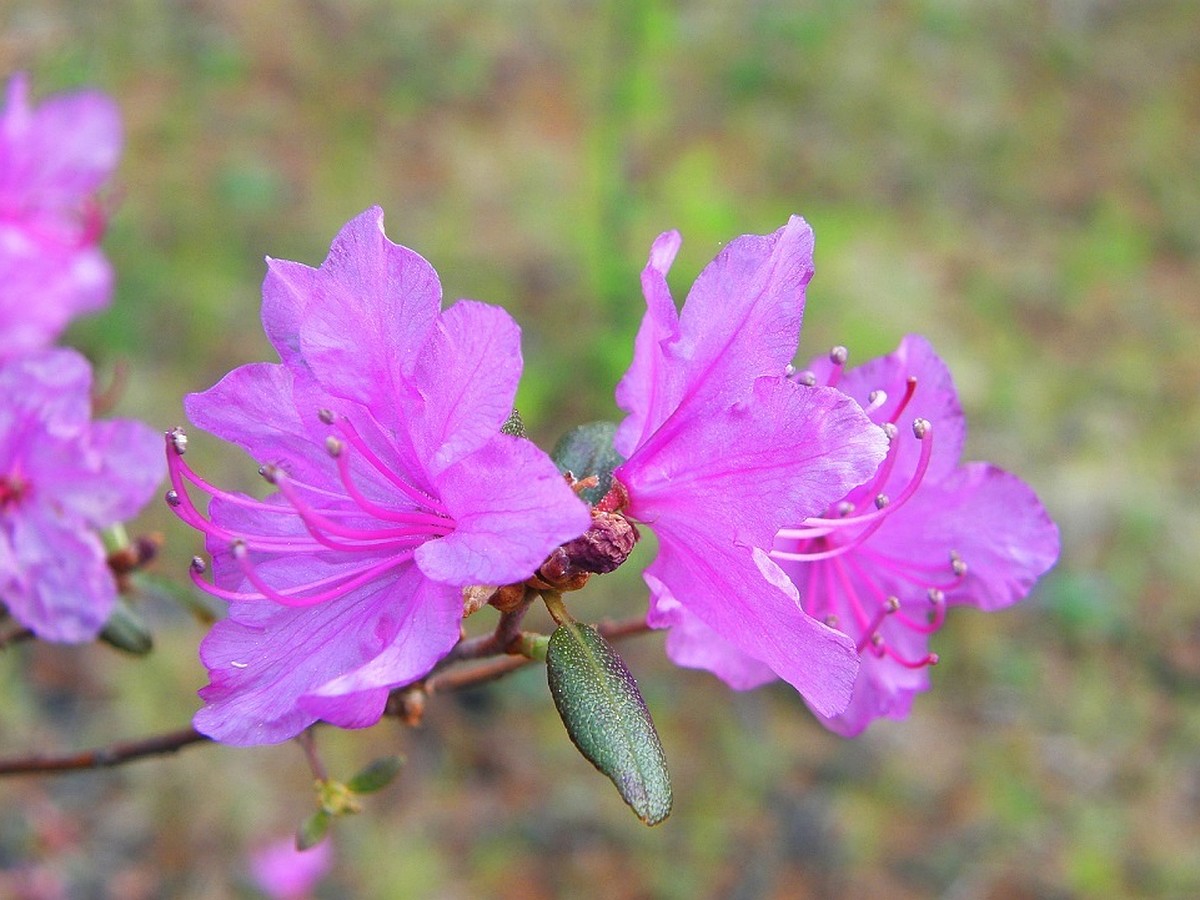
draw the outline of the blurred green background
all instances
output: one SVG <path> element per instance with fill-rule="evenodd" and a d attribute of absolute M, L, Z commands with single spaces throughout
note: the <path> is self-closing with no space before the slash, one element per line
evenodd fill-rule
<path fill-rule="evenodd" d="M 709 675 L 671 668 L 655 635 L 622 645 L 659 722 L 677 790 L 674 815 L 648 831 L 565 739 L 538 671 L 529 670 L 486 690 L 435 698 L 420 730 L 385 722 L 366 733 L 320 735 L 333 774 L 347 776 L 373 756 L 401 749 L 410 762 L 398 781 L 335 833 L 337 865 L 320 897 L 972 898 L 1200 895 L 1200 608 L 1193 551 L 1200 542 L 1200 281 L 1200 4 L 1082 0 L 842 3 L 478 2 L 7 1 L 0 6 L 0 74 L 28 68 L 36 95 L 91 84 L 116 96 L 128 131 L 106 246 L 120 278 L 113 308 L 68 333 L 96 362 L 102 381 L 125 359 L 132 374 L 118 411 L 164 427 L 181 422 L 180 398 L 243 362 L 272 358 L 257 321 L 264 254 L 318 264 L 340 224 L 372 203 L 384 206 L 390 237 L 423 253 L 440 271 L 446 293 L 504 305 L 523 325 L 526 368 L 520 405 L 533 434 L 547 444 L 570 425 L 616 413 L 611 397 L 643 308 L 637 277 L 653 237 L 672 227 L 685 235 L 673 279 L 678 297 L 723 241 L 806 215 L 817 233 L 817 274 L 810 288 L 802 359 L 844 342 L 858 362 L 890 350 L 907 331 L 924 332 L 952 365 L 972 427 L 968 452 L 1017 472 L 1037 489 L 1063 531 L 1063 560 L 1026 603 L 997 615 L 958 610 L 934 644 L 943 661 L 908 722 L 879 722 L 853 743 L 825 733 L 784 687 L 734 695 Z M 294 828 L 311 807 L 310 777 L 296 746 L 245 749 L 206 747 L 104 773 L 0 782 L 0 896 L 139 897 L 249 897 L 247 850 Z M 204 629 L 167 604 L 148 604 L 160 650 L 144 662 L 101 648 L 19 647 L 0 652 L 0 754 L 84 747 L 187 723 L 204 679 L 194 651 Z M 575 603 L 582 618 L 643 610 L 644 587 L 628 566 Z M 228 447 L 196 437 L 193 464 L 227 485 L 253 486 L 255 465 Z M 159 571 L 179 578 L 200 541 L 157 507 L 136 524 L 168 538 Z"/>

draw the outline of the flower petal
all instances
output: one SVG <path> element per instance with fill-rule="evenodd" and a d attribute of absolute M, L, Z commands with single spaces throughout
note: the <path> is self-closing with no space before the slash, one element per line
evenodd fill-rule
<path fill-rule="evenodd" d="M 549 457 L 532 443 L 524 439 L 498 433 L 485 447 L 443 472 L 438 481 L 438 493 L 456 523 L 454 532 L 441 539 L 428 542 L 418 548 L 414 557 L 423 572 L 433 580 L 457 585 L 514 583 L 529 577 L 555 547 L 584 533 L 592 522 L 586 506 L 575 496 Z"/>
<path fill-rule="evenodd" d="M 365 405 L 384 423 L 395 421 L 396 399 L 409 393 L 405 380 L 416 367 L 418 356 L 439 311 L 441 295 L 440 281 L 430 264 L 413 251 L 390 242 L 384 234 L 382 210 L 375 206 L 348 222 L 338 234 L 314 281 L 315 290 L 306 303 L 300 329 L 300 345 L 304 360 L 324 389 L 336 396 Z"/>
<path fill-rule="evenodd" d="M 761 549 L 738 545 L 731 539 L 722 540 L 709 523 L 691 525 L 659 523 L 656 528 L 660 552 L 646 573 L 667 587 L 685 608 L 741 652 L 758 660 L 798 690 L 813 707 L 828 716 L 842 711 L 849 701 L 859 660 L 851 639 L 809 617 L 801 608 L 795 587 Z"/>
<path fill-rule="evenodd" d="M 627 457 L 655 429 L 666 419 L 678 404 L 681 383 L 677 366 L 669 364 L 670 345 L 679 338 L 679 317 L 666 280 L 667 274 L 681 244 L 681 237 L 676 230 L 659 235 L 652 246 L 648 262 L 640 277 L 647 308 L 635 340 L 634 356 L 630 366 L 617 386 L 615 395 L 618 406 L 629 414 L 619 427 L 614 442 L 617 451 Z"/>
<path fill-rule="evenodd" d="M 974 606 L 988 611 L 1007 607 L 1026 596 L 1038 578 L 1053 566 L 1059 555 L 1059 533 L 1032 489 L 1017 477 L 987 463 L 968 463 L 936 484 L 924 484 L 908 505 L 898 510 L 871 540 L 871 550 L 891 556 L 928 564 L 945 564 L 949 550 L 956 550 L 967 564 L 967 577 L 961 585 L 947 592 L 948 603 Z"/>
<path fill-rule="evenodd" d="M 216 623 L 201 645 L 201 657 L 209 671 L 210 683 L 199 692 L 206 703 L 193 720 L 197 729 L 215 739 L 237 745 L 275 743 L 290 738 L 321 716 L 347 728 L 371 724 L 381 716 L 388 688 L 423 675 L 458 640 L 461 599 L 459 590 L 431 586 L 412 565 L 387 581 L 377 581 L 335 602 L 298 609 L 285 608 L 268 601 L 233 603 L 230 618 Z M 372 662 L 383 654 L 389 667 L 377 666 L 377 678 L 389 673 L 396 680 L 370 689 L 337 691 L 328 684 Z M 430 625 L 430 611 L 453 609 L 440 633 Z M 324 688 L 323 698 L 335 697 L 336 703 L 318 699 L 309 707 L 306 700 Z M 390 647 L 398 639 L 407 653 L 399 654 Z M 439 592 L 440 605 L 429 592 Z"/>
<path fill-rule="evenodd" d="M 657 578 L 647 573 L 644 577 L 651 592 L 651 608 L 646 620 L 653 628 L 669 628 L 666 643 L 666 654 L 676 665 L 710 671 L 735 690 L 749 690 L 778 679 L 774 671 L 758 659 L 743 652 L 721 636 L 683 606 Z"/>
<path fill-rule="evenodd" d="M 78 522 L 63 516 L 48 505 L 31 502 L 22 505 L 21 515 L 11 517 L 7 525 L 9 552 L 4 555 L 17 564 L 0 571 L 0 592 L 10 613 L 43 640 L 74 643 L 93 640 L 104 625 L 116 601 L 116 587 L 99 539 Z"/>
<path fill-rule="evenodd" d="M 520 329 L 506 311 L 474 301 L 460 301 L 440 315 L 419 358 L 413 379 L 425 404 L 413 425 L 423 437 L 417 449 L 433 476 L 489 441 L 501 428 L 511 412 L 522 368 Z"/>

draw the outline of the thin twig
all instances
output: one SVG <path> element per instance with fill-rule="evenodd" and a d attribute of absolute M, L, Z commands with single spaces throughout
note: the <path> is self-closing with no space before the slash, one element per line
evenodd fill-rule
<path fill-rule="evenodd" d="M 116 743 L 108 746 L 60 756 L 34 756 L 0 761 L 0 776 L 27 774 L 47 774 L 69 771 L 113 767 L 147 757 L 172 753 L 193 744 L 212 740 L 191 728 L 187 728 L 138 740 Z"/>
<path fill-rule="evenodd" d="M 146 758 L 174 753 L 189 745 L 212 742 L 210 738 L 190 728 L 180 730 L 64 755 L 38 755 L 0 760 L 0 777 L 30 774 L 52 774 L 74 771 L 113 767 Z M 493 681 L 527 665 L 533 661 L 523 656 L 499 655 L 505 651 L 498 648 L 492 652 L 498 657 L 480 665 L 446 671 L 432 676 L 420 684 L 420 692 L 426 694 L 453 692 Z M 617 640 L 648 631 L 644 618 L 638 618 L 600 623 L 597 627 L 608 639 Z M 413 690 L 415 685 L 397 689 L 394 695 Z"/>

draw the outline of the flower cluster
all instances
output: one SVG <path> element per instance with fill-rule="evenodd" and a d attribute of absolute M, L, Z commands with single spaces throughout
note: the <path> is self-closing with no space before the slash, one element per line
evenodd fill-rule
<path fill-rule="evenodd" d="M 736 238 L 704 269 L 678 311 L 666 283 L 681 237 L 672 231 L 656 239 L 641 280 L 648 307 L 616 399 L 628 415 L 615 431 L 611 486 L 590 511 L 531 442 L 503 433 L 521 369 L 518 329 L 502 310 L 464 300 L 443 311 L 437 274 L 420 256 L 385 239 L 378 208 L 347 223 L 320 269 L 271 259 L 263 289 L 263 323 L 282 362 L 244 366 L 185 404 L 193 423 L 251 452 L 274 491 L 262 501 L 214 487 L 185 464 L 186 435 L 168 432 L 172 508 L 206 536 L 214 573 L 198 557 L 191 571 L 199 587 L 229 602 L 229 616 L 214 627 L 200 649 L 210 677 L 195 725 L 211 737 L 238 745 L 284 740 L 319 718 L 349 728 L 377 721 L 390 691 L 428 674 L 459 641 L 461 617 L 505 584 L 569 591 L 625 562 L 642 526 L 654 529 L 659 553 L 643 573 L 650 591 L 649 626 L 668 629 L 667 653 L 679 665 L 708 669 L 739 690 L 779 678 L 793 685 L 828 727 L 852 735 L 877 716 L 903 717 L 936 658 L 925 646 L 951 604 L 1000 607 L 1021 598 L 1057 556 L 1057 532 L 1027 486 L 992 466 L 957 464 L 965 429 L 949 375 L 924 340 L 908 337 L 896 354 L 844 373 L 844 350 L 798 374 L 793 366 L 812 271 L 813 231 L 797 216 L 772 234 Z M 197 488 L 212 497 L 206 514 L 192 497 Z M 906 433 L 902 416 L 921 414 Z"/>
<path fill-rule="evenodd" d="M 96 244 L 104 225 L 94 193 L 114 169 L 122 140 L 116 108 L 107 97 L 92 91 L 56 96 L 35 109 L 29 108 L 26 77 L 16 74 L 9 83 L 7 102 L 0 119 L 0 608 L 41 639 L 68 642 L 90 641 L 100 632 L 116 602 L 117 584 L 98 532 L 135 515 L 151 496 L 165 469 L 152 430 L 137 421 L 92 422 L 92 378 L 89 363 L 74 351 L 48 347 L 74 315 L 107 304 L 111 289 L 111 270 Z"/>
<path fill-rule="evenodd" d="M 261 319 L 281 362 L 244 365 L 184 403 L 192 423 L 247 450 L 272 490 L 263 500 L 215 487 L 183 461 L 188 439 L 180 428 L 167 431 L 168 503 L 181 519 L 204 534 L 212 565 L 196 557 L 191 578 L 229 606 L 200 647 L 210 678 L 195 725 L 207 735 L 236 745 L 283 741 L 319 719 L 349 728 L 378 720 L 390 692 L 429 673 L 460 641 L 462 617 L 483 603 L 527 602 L 527 590 L 569 591 L 625 562 L 644 526 L 655 531 L 659 551 L 645 571 L 651 627 L 668 629 L 667 653 L 679 665 L 710 670 L 738 690 L 781 679 L 795 687 L 828 728 L 852 736 L 878 717 L 903 718 L 937 658 L 927 645 L 953 604 L 996 609 L 1020 600 L 1058 557 L 1058 532 L 1028 486 L 984 462 L 959 464 L 966 428 L 949 372 L 923 338 L 907 336 L 895 353 L 847 372 L 841 347 L 800 373 L 793 367 L 812 267 L 813 231 L 797 216 L 772 234 L 737 237 L 703 270 L 678 310 L 666 282 L 682 239 L 672 231 L 655 240 L 641 279 L 647 310 L 615 399 L 627 415 L 616 429 L 606 493 L 585 505 L 588 483 L 562 476 L 549 456 L 509 428 L 521 365 L 519 329 L 505 311 L 469 300 L 442 309 L 439 276 L 421 256 L 386 239 L 377 207 L 346 223 L 320 268 L 268 259 Z M 91 422 L 90 368 L 79 354 L 47 348 L 74 315 L 107 304 L 113 278 L 97 244 L 104 222 L 95 194 L 116 165 L 122 131 L 113 103 L 95 91 L 63 95 L 31 108 L 26 78 L 16 75 L 0 118 L 0 600 L 6 613 L 46 640 L 81 641 L 98 634 L 118 593 L 97 531 L 135 514 L 159 479 L 163 463 L 139 422 Z"/>

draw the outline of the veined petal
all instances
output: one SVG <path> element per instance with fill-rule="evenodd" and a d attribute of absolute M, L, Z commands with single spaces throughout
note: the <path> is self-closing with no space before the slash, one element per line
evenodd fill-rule
<path fill-rule="evenodd" d="M 1007 607 L 1026 596 L 1038 578 L 1053 566 L 1059 555 L 1059 531 L 1030 487 L 1013 475 L 987 463 L 967 463 L 937 483 L 924 485 L 908 506 L 899 510 L 871 540 L 871 550 L 911 561 L 944 564 L 948 550 L 956 550 L 968 566 L 964 583 L 946 592 L 948 603 L 970 605 L 989 611 Z"/>
<path fill-rule="evenodd" d="M 427 542 L 417 549 L 415 558 L 422 571 L 432 580 L 459 585 L 515 583 L 529 577 L 555 547 L 584 533 L 592 522 L 587 508 L 574 494 L 550 459 L 530 441 L 498 433 L 486 446 L 442 473 L 438 480 L 438 491 L 456 524 L 454 532 L 438 540 Z"/>
<path fill-rule="evenodd" d="M 782 374 L 796 353 L 804 310 L 805 288 L 813 274 L 813 232 L 801 217 L 792 216 L 786 225 L 769 235 L 743 235 L 730 242 L 699 275 L 684 305 L 679 322 L 685 349 L 680 352 L 688 361 L 687 375 L 688 391 L 734 401 L 749 393 L 755 380 L 762 375 Z"/>
<path fill-rule="evenodd" d="M 933 425 L 934 445 L 926 478 L 935 481 L 948 474 L 958 465 L 966 438 L 966 422 L 949 369 L 924 337 L 910 333 L 902 339 L 896 351 L 868 361 L 843 373 L 836 387 L 865 407 L 873 390 L 884 390 L 889 398 L 874 416 L 876 421 L 887 421 L 905 396 L 909 377 L 916 378 L 916 388 L 896 423 L 899 428 L 907 428 L 915 417 L 925 418 Z M 903 485 L 913 475 L 920 452 L 919 443 L 903 439 L 889 484 Z M 810 361 L 808 368 L 814 375 L 818 384 L 825 384 L 833 367 L 827 354 Z"/>
<path fill-rule="evenodd" d="M 199 692 L 206 705 L 193 720 L 199 731 L 223 742 L 240 745 L 274 743 L 288 739 L 315 721 L 319 714 L 304 707 L 303 700 L 337 678 L 354 671 L 379 656 L 406 630 L 427 592 L 421 574 L 411 565 L 386 582 L 374 582 L 335 603 L 288 609 L 269 602 L 237 602 L 236 616 L 217 622 L 201 644 L 201 658 L 209 671 L 210 683 Z M 379 719 L 386 699 L 386 689 L 348 692 L 336 714 L 340 721 L 367 725 Z M 459 634 L 455 623 L 450 647 Z"/>
<path fill-rule="evenodd" d="M 305 364 L 310 367 L 317 381 L 333 395 L 363 404 L 383 422 L 394 421 L 396 398 L 408 395 L 405 379 L 414 371 L 420 351 L 440 310 L 441 286 L 436 273 L 430 264 L 413 251 L 389 241 L 383 231 L 383 211 L 374 206 L 346 224 L 336 238 L 314 281 L 315 292 L 308 299 L 300 329 L 300 345 Z"/>
<path fill-rule="evenodd" d="M 630 366 L 616 388 L 616 404 L 629 414 L 618 428 L 614 443 L 618 452 L 627 458 L 641 442 L 666 419 L 678 404 L 682 384 L 679 369 L 668 362 L 670 347 L 679 337 L 679 316 L 665 278 L 681 244 L 681 237 L 676 230 L 659 235 L 652 246 L 647 264 L 640 277 L 647 308 L 635 340 L 634 356 Z"/>
<path fill-rule="evenodd" d="M 835 715 L 847 706 L 859 664 L 853 641 L 810 617 L 801 609 L 797 590 L 761 549 L 738 544 L 731 533 L 723 536 L 708 523 L 661 522 L 655 527 L 659 543 L 658 555 L 646 573 L 671 589 L 672 594 L 711 630 L 728 640 L 736 649 L 760 661 L 798 690 L 813 707 L 826 715 Z"/>
<path fill-rule="evenodd" d="M 48 505 L 29 503 L 7 525 L 10 557 L 15 558 L 18 568 L 0 572 L 0 592 L 10 613 L 43 640 L 73 643 L 90 641 L 96 637 L 111 612 L 116 600 L 116 587 L 99 539 L 76 521 L 64 517 Z"/>
<path fill-rule="evenodd" d="M 760 660 L 743 652 L 722 637 L 680 603 L 663 583 L 648 573 L 644 576 L 651 593 L 651 604 L 647 621 L 653 628 L 669 628 L 666 643 L 666 654 L 676 665 L 710 671 L 735 690 L 749 690 L 778 679 L 776 673 Z"/>
<path fill-rule="evenodd" d="M 688 417 L 682 408 L 613 474 L 630 490 L 630 516 L 654 526 L 676 520 L 719 520 L 730 523 L 746 545 L 770 548 L 778 528 L 817 513 L 871 476 L 886 452 L 886 438 L 853 401 L 833 389 L 801 387 L 783 378 L 761 378 L 755 383 L 753 401 L 730 406 L 717 414 Z"/>
<path fill-rule="evenodd" d="M 500 308 L 471 301 L 460 301 L 440 315 L 419 358 L 413 379 L 424 402 L 419 421 L 412 424 L 420 428 L 423 441 L 417 452 L 428 461 L 429 471 L 434 475 L 488 442 L 501 428 L 511 412 L 522 368 L 520 330 L 509 314 Z"/>

